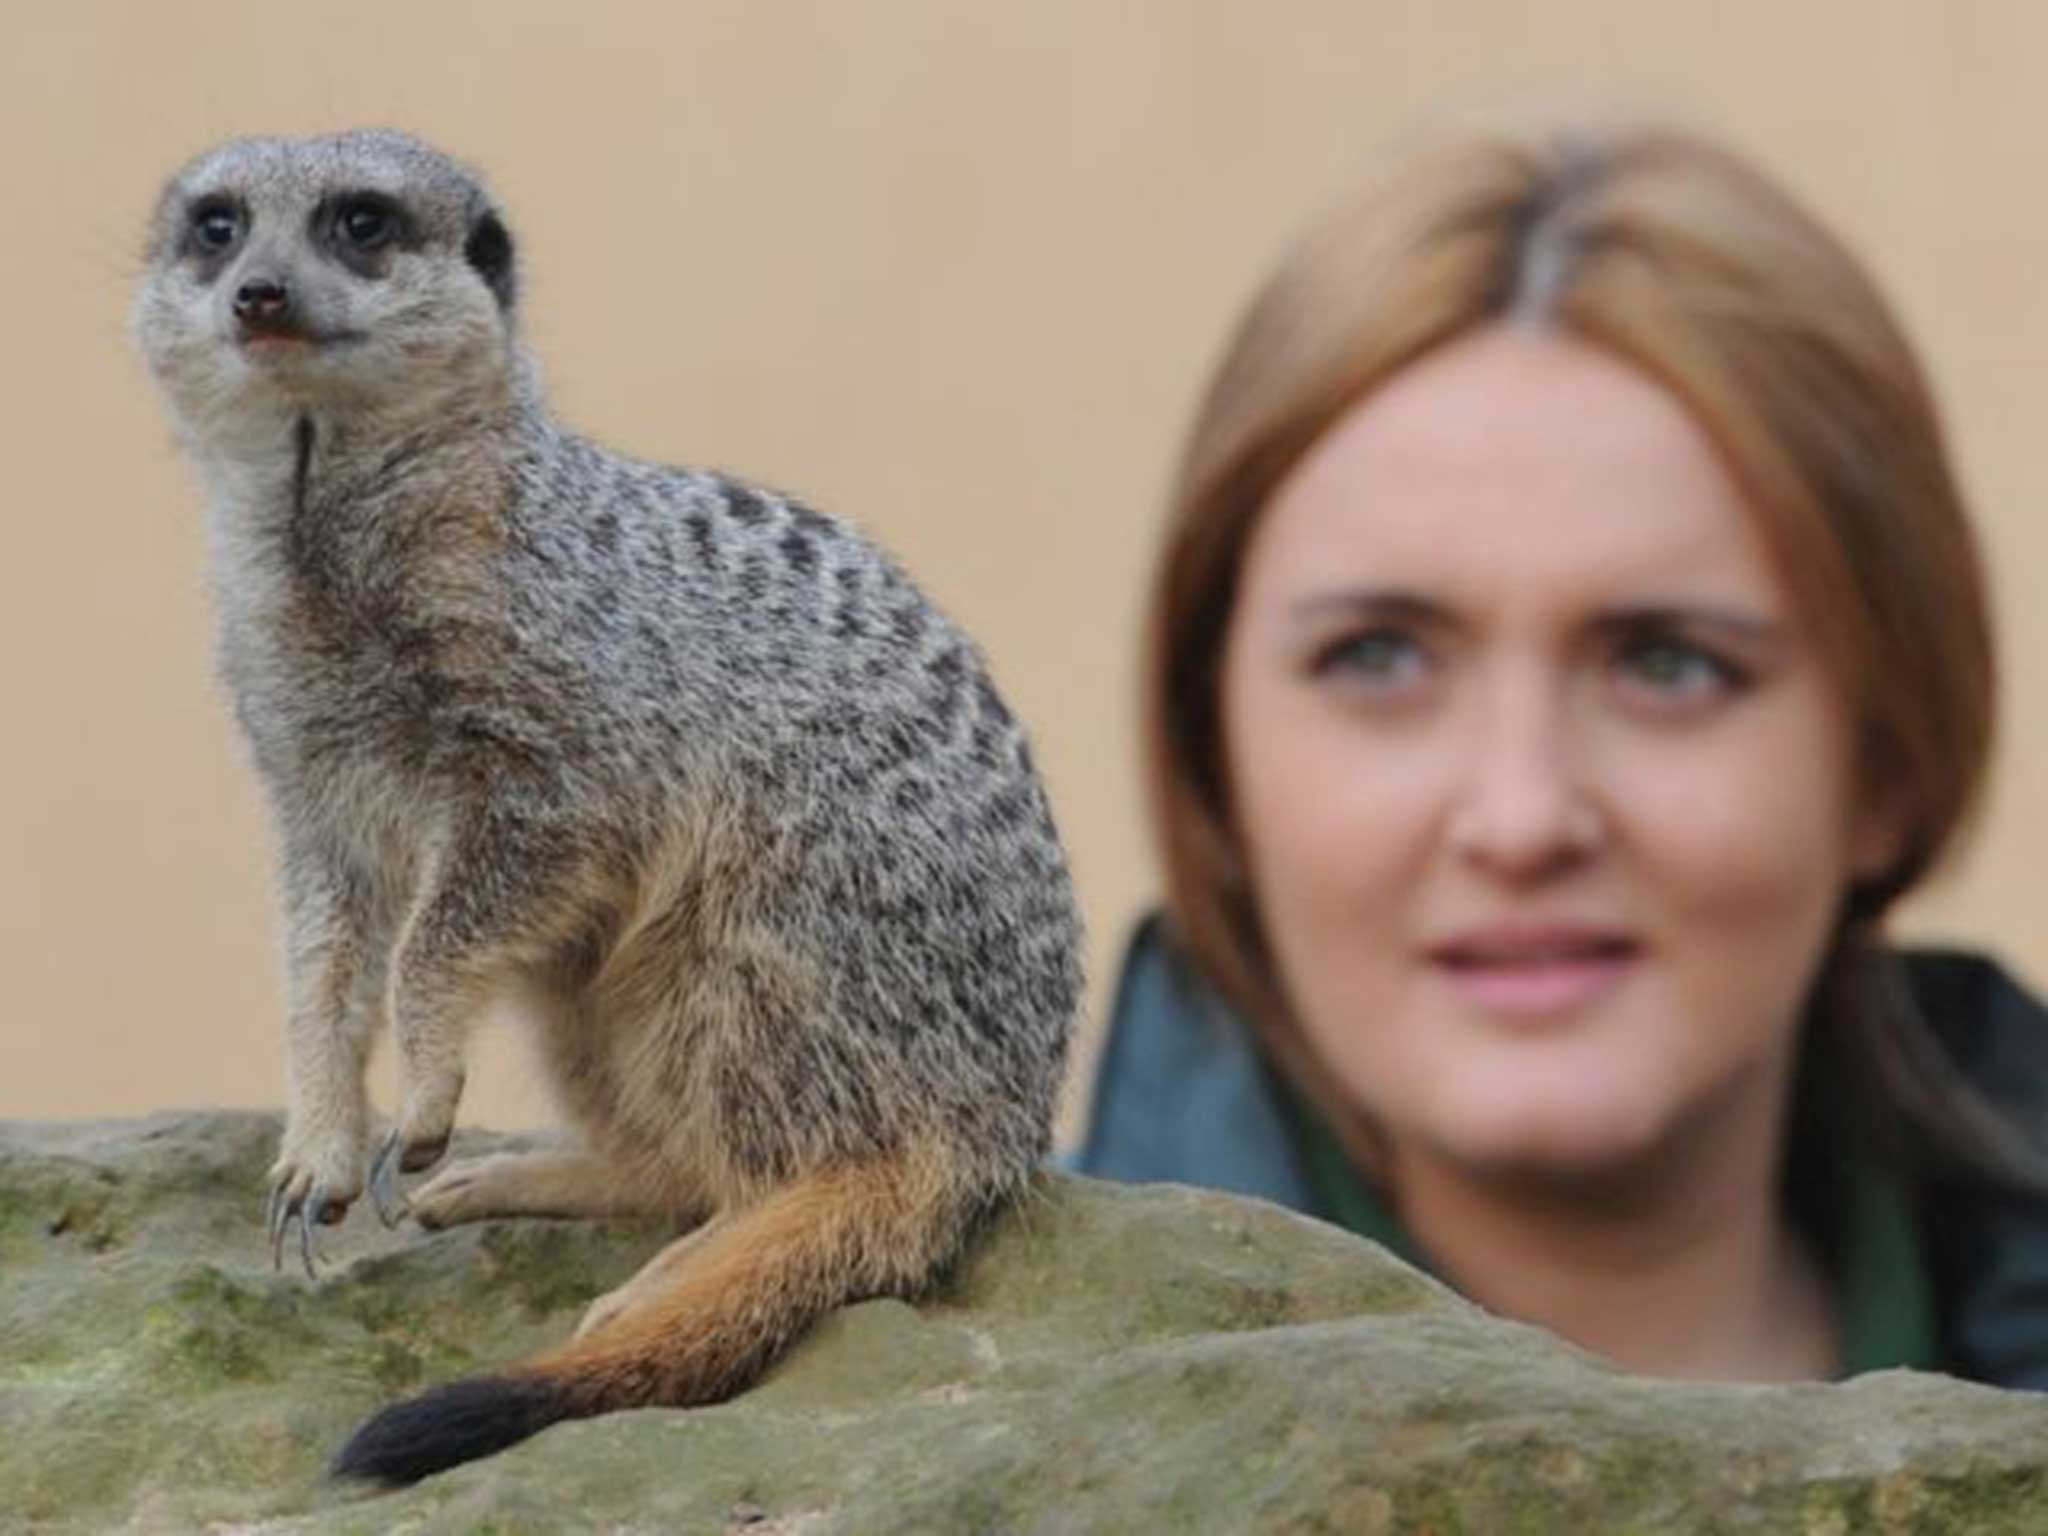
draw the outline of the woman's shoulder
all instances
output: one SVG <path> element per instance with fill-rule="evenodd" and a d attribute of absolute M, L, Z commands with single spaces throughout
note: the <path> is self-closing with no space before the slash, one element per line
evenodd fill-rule
<path fill-rule="evenodd" d="M 1941 1336 L 1950 1369 L 1968 1378 L 2001 1386 L 2048 1390 L 2048 1188 L 2000 1180 L 1966 1168 L 1947 1168 L 1934 1176 L 1922 1205 L 1922 1219 L 1941 1316 Z M 1955 1071 L 2021 1135 L 2036 1158 L 2048 1161 L 2048 1008 L 2008 971 L 1987 956 L 1956 950 L 1902 951 L 1905 974 L 1918 1010 L 1940 1040 Z"/>
<path fill-rule="evenodd" d="M 2024 1106 L 2035 1106 L 2048 1099 L 2048 1007 L 2008 970 L 1988 955 L 1955 948 L 1904 948 L 1899 957 L 1917 1009 L 1941 1041 L 1957 1068 L 1976 1086 L 2002 1105 L 2017 1097 Z"/>
<path fill-rule="evenodd" d="M 1137 922 L 1125 948 L 1094 1086 L 1088 1134 L 1069 1165 L 1081 1173 L 1134 1182 L 1173 1181 L 1253 1195 L 1303 1209 L 1312 1203 L 1284 1102 L 1246 1025 L 1191 968 L 1172 941 L 1159 914 L 1151 913 Z"/>

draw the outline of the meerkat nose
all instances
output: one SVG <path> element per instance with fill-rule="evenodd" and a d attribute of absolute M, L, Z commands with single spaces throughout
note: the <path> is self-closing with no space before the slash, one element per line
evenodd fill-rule
<path fill-rule="evenodd" d="M 233 310 L 238 319 L 253 327 L 274 326 L 286 317 L 290 301 L 285 285 L 271 277 L 249 279 L 237 289 L 233 301 Z"/>

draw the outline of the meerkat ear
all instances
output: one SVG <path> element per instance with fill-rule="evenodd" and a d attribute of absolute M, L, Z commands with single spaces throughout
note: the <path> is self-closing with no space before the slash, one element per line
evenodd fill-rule
<path fill-rule="evenodd" d="M 486 210 L 477 217 L 471 228 L 464 247 L 465 256 L 497 298 L 502 308 L 509 310 L 513 304 L 515 289 L 513 244 L 507 229 L 495 212 Z"/>

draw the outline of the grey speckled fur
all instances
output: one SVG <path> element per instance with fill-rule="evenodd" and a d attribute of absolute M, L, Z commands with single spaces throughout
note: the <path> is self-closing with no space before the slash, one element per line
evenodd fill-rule
<path fill-rule="evenodd" d="M 431 1224 L 509 1213 L 652 1209 L 726 1221 L 807 1180 L 874 1167 L 920 1217 L 851 1255 L 807 1307 L 866 1290 L 914 1290 L 951 1257 L 978 1214 L 1016 1193 L 1043 1153 L 1079 986 L 1077 914 L 1060 845 L 1023 736 L 971 641 L 848 524 L 724 475 L 634 462 L 566 432 L 549 417 L 516 332 L 516 263 L 500 212 L 476 175 L 414 139 L 383 131 L 231 142 L 191 162 L 164 190 L 153 224 L 135 331 L 206 485 L 223 673 L 278 820 L 287 955 L 290 1098 L 273 1227 L 336 1219 L 364 1189 L 395 1198 L 394 1159 L 413 1170 L 439 1159 L 462 1091 L 462 1030 L 495 995 L 515 988 L 535 1004 L 555 1082 L 590 1155 L 443 1169 L 411 1202 Z M 374 1034 L 389 1022 L 404 1092 L 389 1158 L 371 1166 L 362 1069 Z M 653 1276 L 595 1310 L 599 1332 L 646 1299 Z"/>

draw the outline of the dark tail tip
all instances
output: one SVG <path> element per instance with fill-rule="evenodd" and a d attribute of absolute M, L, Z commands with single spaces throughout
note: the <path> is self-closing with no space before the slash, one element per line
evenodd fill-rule
<path fill-rule="evenodd" d="M 487 1377 L 454 1382 L 390 1406 L 365 1421 L 336 1456 L 329 1469 L 332 1477 L 370 1481 L 392 1486 L 408 1484 L 449 1467 L 500 1451 L 574 1414 L 568 1395 L 558 1385 L 535 1378 Z"/>

